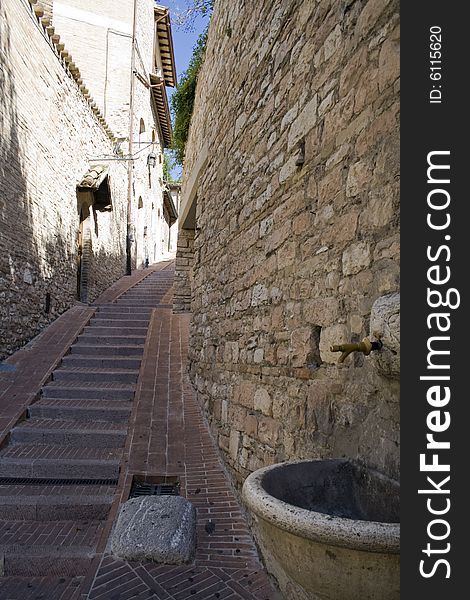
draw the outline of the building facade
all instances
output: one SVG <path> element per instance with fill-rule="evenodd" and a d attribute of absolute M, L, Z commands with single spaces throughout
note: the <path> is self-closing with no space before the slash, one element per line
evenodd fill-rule
<path fill-rule="evenodd" d="M 168 10 L 150 0 L 124 0 L 118 3 L 107 0 L 66 0 L 53 3 L 53 24 L 61 33 L 62 39 L 80 65 L 83 78 L 92 96 L 120 143 L 120 149 L 132 158 L 129 167 L 129 180 L 132 268 L 139 268 L 158 261 L 169 252 L 169 230 L 177 218 L 177 212 L 171 197 L 164 193 L 166 186 L 163 180 L 163 149 L 171 144 L 171 123 L 165 86 L 176 86 L 176 73 L 173 52 L 171 28 Z"/>
<path fill-rule="evenodd" d="M 193 310 L 190 342 L 191 376 L 227 464 L 238 482 L 259 467 L 288 459 L 349 456 L 393 477 L 399 474 L 399 18 L 396 0 L 361 0 L 354 2 L 297 0 L 238 3 L 221 0 L 215 3 L 203 67 L 200 73 L 184 168 L 175 287 L 175 310 Z M 381 340 L 384 348 L 367 356 L 356 352 L 338 364 L 339 354 L 330 350 L 333 345 L 365 339 Z"/>
<path fill-rule="evenodd" d="M 90 2 L 86 0 L 42 3 L 24 0 L 4 0 L 1 5 L 0 90 L 1 115 L 0 128 L 0 357 L 6 356 L 32 338 L 43 327 L 77 301 L 91 302 L 114 281 L 132 269 L 161 260 L 172 246 L 168 239 L 177 216 L 175 205 L 163 179 L 163 149 L 170 143 L 171 131 L 165 85 L 175 85 L 169 11 L 149 0 L 116 3 L 111 1 Z"/>

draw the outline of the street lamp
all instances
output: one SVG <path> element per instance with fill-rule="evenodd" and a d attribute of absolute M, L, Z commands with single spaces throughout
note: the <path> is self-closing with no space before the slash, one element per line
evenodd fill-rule
<path fill-rule="evenodd" d="M 154 152 L 150 152 L 147 158 L 147 165 L 150 169 L 150 167 L 154 168 L 156 166 L 157 158 L 156 154 Z"/>

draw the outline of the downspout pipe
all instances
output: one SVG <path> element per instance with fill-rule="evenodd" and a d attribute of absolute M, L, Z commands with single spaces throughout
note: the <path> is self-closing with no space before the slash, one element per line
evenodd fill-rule
<path fill-rule="evenodd" d="M 134 75 L 135 71 L 136 36 L 137 10 L 137 0 L 134 0 L 133 9 L 133 28 L 132 37 L 131 60 L 130 87 L 129 116 L 129 149 L 128 154 L 132 157 L 133 139 L 134 103 L 135 87 Z M 133 172 L 133 162 L 129 160 L 128 169 L 128 187 L 127 210 L 127 223 L 126 246 L 126 274 L 131 276 L 132 272 L 132 194 Z"/>

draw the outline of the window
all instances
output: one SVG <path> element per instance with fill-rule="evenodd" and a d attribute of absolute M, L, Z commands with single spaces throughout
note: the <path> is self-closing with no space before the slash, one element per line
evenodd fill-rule
<path fill-rule="evenodd" d="M 144 141 L 145 141 L 142 136 L 142 135 L 145 131 L 145 124 L 143 119 L 141 117 L 139 125 L 139 150 L 141 145 Z"/>

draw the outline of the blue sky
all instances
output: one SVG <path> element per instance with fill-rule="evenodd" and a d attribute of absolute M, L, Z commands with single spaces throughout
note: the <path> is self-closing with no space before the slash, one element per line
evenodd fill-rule
<path fill-rule="evenodd" d="M 178 80 L 183 72 L 187 69 L 189 62 L 191 58 L 193 49 L 199 36 L 204 30 L 210 18 L 199 16 L 195 19 L 193 19 L 189 27 L 180 25 L 176 21 L 175 14 L 183 12 L 187 6 L 184 0 L 166 0 L 160 3 L 170 9 L 170 14 L 175 58 Z M 172 177 L 177 180 L 181 178 L 181 167 L 177 166 L 171 170 Z M 167 87 L 167 93 L 170 101 L 173 93 L 175 89 Z"/>
<path fill-rule="evenodd" d="M 179 12 L 183 12 L 186 7 L 185 0 L 167 0 L 161 3 L 169 8 L 170 12 L 174 50 L 178 80 L 187 67 L 191 58 L 193 49 L 199 36 L 204 30 L 208 23 L 209 17 L 204 18 L 200 16 L 192 20 L 190 27 L 179 25 L 175 19 L 175 15 Z M 178 166 L 171 170 L 173 178 L 179 179 L 181 175 L 181 168 Z M 170 100 L 175 89 L 172 88 L 167 88 L 168 96 Z"/>
<path fill-rule="evenodd" d="M 191 57 L 193 48 L 199 36 L 204 30 L 209 20 L 208 17 L 198 17 L 192 20 L 190 32 L 176 23 L 174 16 L 177 12 L 183 12 L 186 6 L 184 0 L 167 0 L 161 3 L 169 7 L 172 26 L 172 30 L 175 58 L 178 77 L 187 67 Z M 169 88 L 170 96 L 172 90 Z"/>

